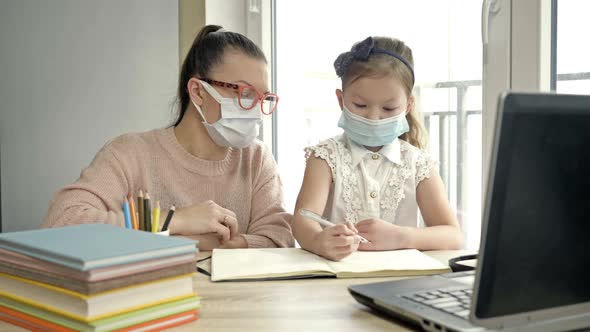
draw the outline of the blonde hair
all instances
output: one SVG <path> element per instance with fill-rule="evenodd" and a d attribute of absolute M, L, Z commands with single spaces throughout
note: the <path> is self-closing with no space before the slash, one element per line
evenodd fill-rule
<path fill-rule="evenodd" d="M 424 150 L 427 146 L 427 133 L 415 104 L 411 99 L 414 82 L 414 77 L 412 69 L 395 57 L 387 54 L 379 53 L 372 53 L 365 61 L 357 59 L 353 59 L 346 67 L 341 69 L 342 89 L 348 86 L 361 77 L 377 77 L 392 76 L 398 79 L 402 85 L 410 103 L 406 117 L 409 125 L 409 132 L 408 132 L 399 137 L 414 146 Z M 411 49 L 403 42 L 395 38 L 381 37 L 372 37 L 375 48 L 395 52 L 405 59 L 412 67 L 414 63 Z M 337 72 L 340 68 L 336 68 Z"/>

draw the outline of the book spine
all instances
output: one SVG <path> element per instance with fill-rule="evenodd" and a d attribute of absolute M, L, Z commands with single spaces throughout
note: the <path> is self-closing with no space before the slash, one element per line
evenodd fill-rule
<path fill-rule="evenodd" d="M 44 252 L 38 250 L 34 248 L 18 244 L 17 243 L 3 242 L 0 239 L 0 248 L 12 251 L 18 253 L 36 258 L 72 268 L 78 270 L 82 270 L 83 262 L 74 258 L 61 255 L 50 255 Z"/>

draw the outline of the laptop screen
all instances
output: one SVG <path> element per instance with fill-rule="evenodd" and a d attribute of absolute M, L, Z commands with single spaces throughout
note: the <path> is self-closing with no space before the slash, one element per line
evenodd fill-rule
<path fill-rule="evenodd" d="M 590 302 L 590 96 L 538 95 L 517 95 L 506 96 L 501 122 L 492 191 L 488 191 L 488 210 L 489 218 L 477 301 L 474 315 L 480 318 L 489 318 L 586 302 Z"/>

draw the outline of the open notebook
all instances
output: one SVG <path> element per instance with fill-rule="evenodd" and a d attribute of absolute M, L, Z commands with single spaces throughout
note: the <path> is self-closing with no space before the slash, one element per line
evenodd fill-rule
<path fill-rule="evenodd" d="M 340 278 L 369 277 L 407 276 L 426 275 L 450 272 L 449 267 L 430 257 L 414 249 L 390 251 L 364 252 L 356 252 L 339 262 L 331 261 L 299 248 L 264 248 L 262 249 L 214 249 L 212 255 L 212 281 L 247 280 L 288 279 L 327 276 Z"/>

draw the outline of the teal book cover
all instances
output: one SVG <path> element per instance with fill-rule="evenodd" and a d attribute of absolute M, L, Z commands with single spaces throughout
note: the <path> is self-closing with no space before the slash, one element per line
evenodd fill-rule
<path fill-rule="evenodd" d="M 166 236 L 104 224 L 82 224 L 56 228 L 40 229 L 0 234 L 0 248 L 12 251 L 82 271 L 111 266 L 132 263 L 150 259 L 161 258 L 196 252 L 197 241 L 178 237 Z"/>

